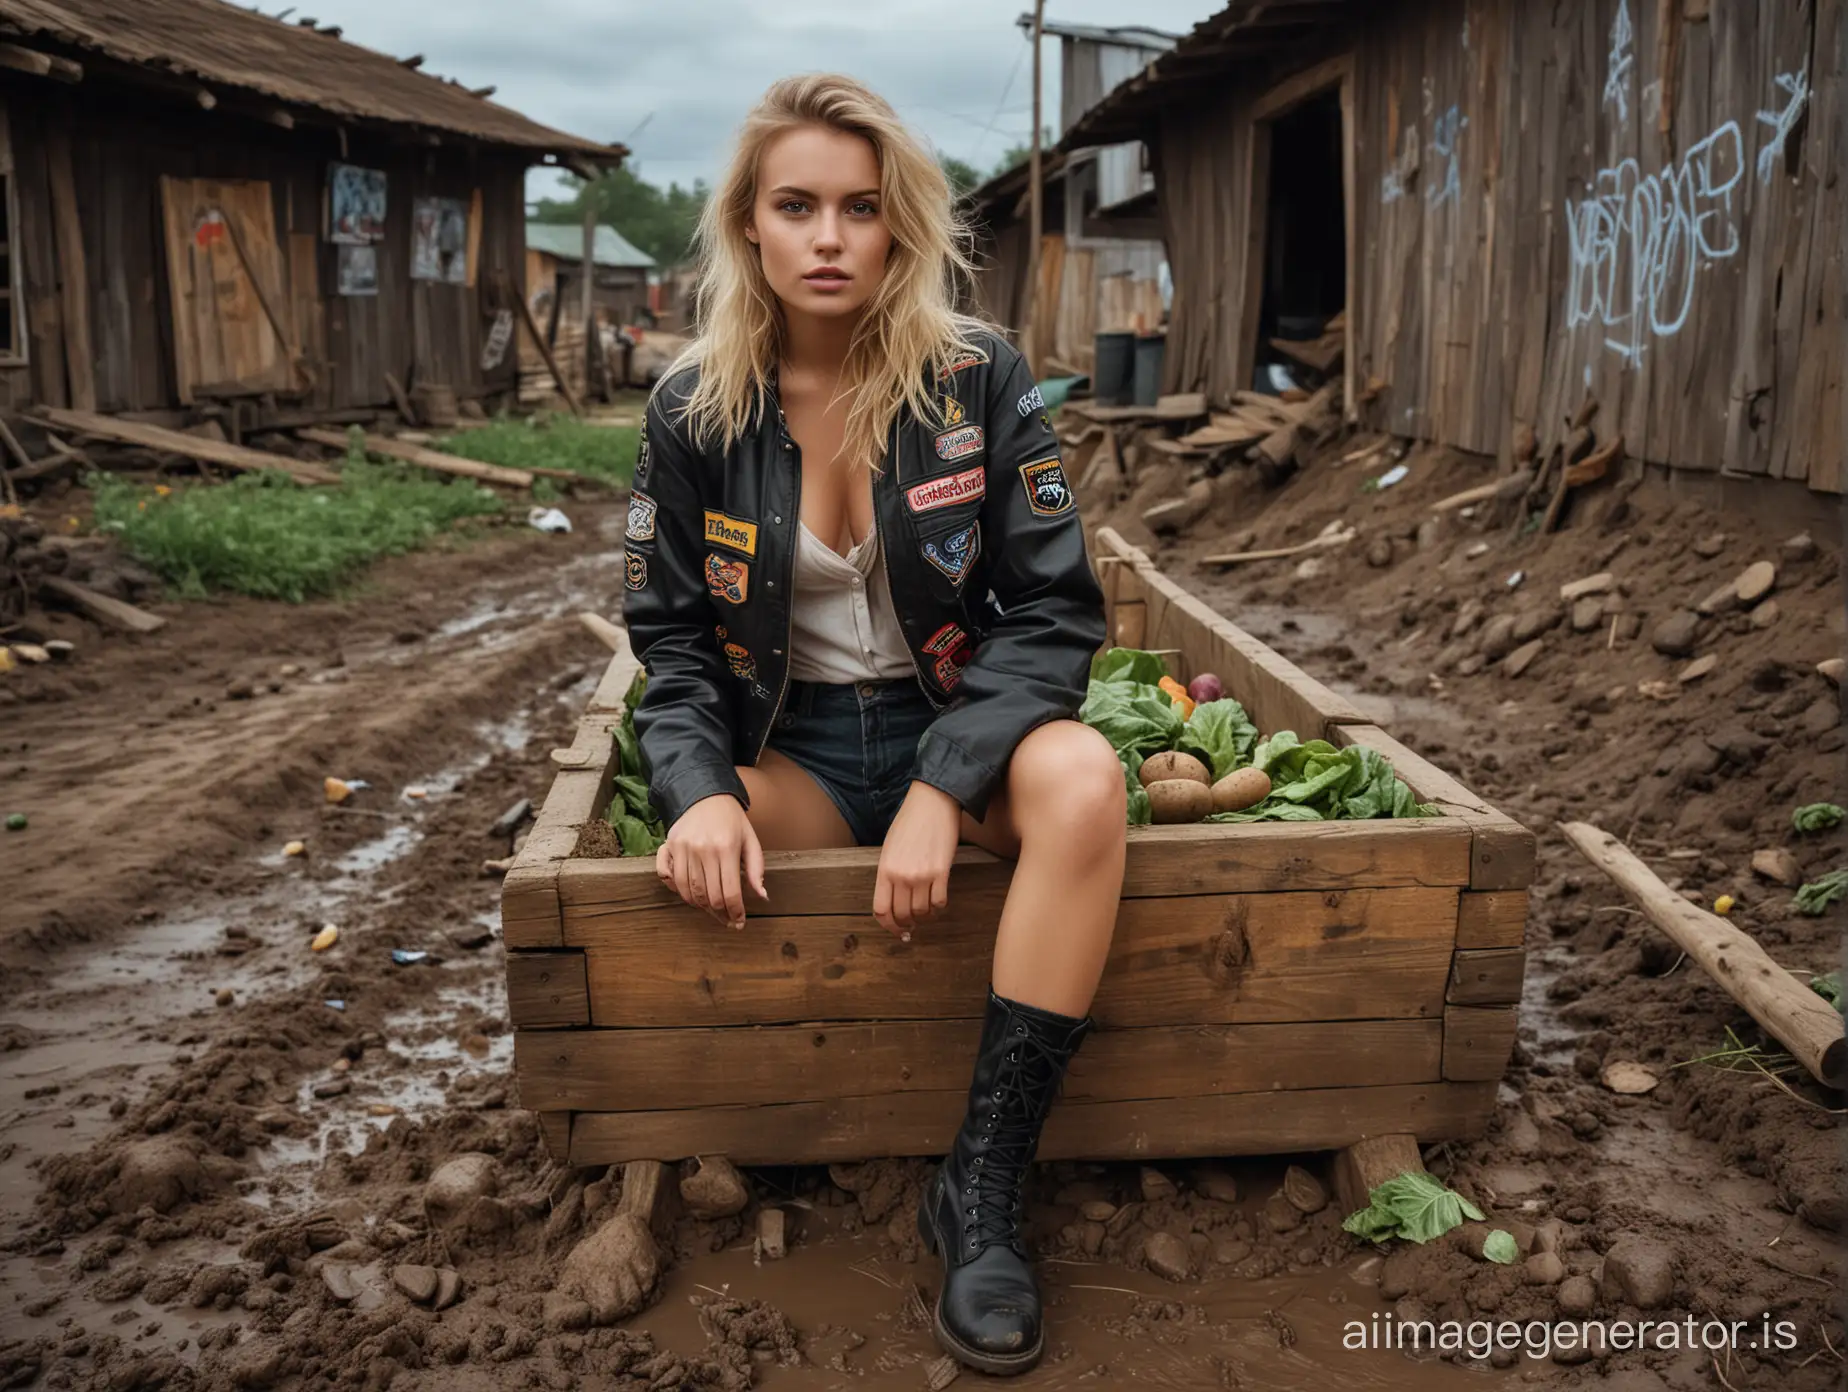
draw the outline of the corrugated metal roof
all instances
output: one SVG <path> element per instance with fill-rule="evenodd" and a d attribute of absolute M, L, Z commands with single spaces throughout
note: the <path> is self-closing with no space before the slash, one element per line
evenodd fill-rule
<path fill-rule="evenodd" d="M 40 39 L 131 64 L 259 94 L 284 103 L 358 121 L 375 121 L 453 133 L 498 145 L 606 159 L 626 151 L 553 130 L 441 78 L 415 71 L 392 57 L 301 25 L 270 18 L 219 0 L 0 0 L 0 31 L 9 38 Z"/>
<path fill-rule="evenodd" d="M 581 262 L 583 236 L 581 224 L 549 224 L 529 221 L 526 226 L 526 246 L 566 261 Z M 613 268 L 654 268 L 657 264 L 653 258 L 630 243 L 615 229 L 606 225 L 596 227 L 593 249 L 593 264 Z"/>

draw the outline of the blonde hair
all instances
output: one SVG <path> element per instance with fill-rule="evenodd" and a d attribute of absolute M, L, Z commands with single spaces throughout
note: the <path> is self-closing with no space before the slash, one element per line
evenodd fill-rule
<path fill-rule="evenodd" d="M 958 292 L 973 274 L 972 238 L 954 206 L 950 184 L 939 162 L 885 100 L 854 79 L 826 73 L 778 80 L 744 121 L 731 162 L 703 210 L 694 241 L 700 264 L 695 292 L 696 336 L 674 367 L 698 366 L 700 377 L 683 410 L 700 447 L 727 447 L 743 436 L 755 412 L 764 406 L 784 340 L 785 316 L 744 228 L 752 215 L 762 154 L 770 139 L 790 129 L 813 124 L 863 137 L 872 144 L 880 171 L 881 209 L 893 240 L 883 279 L 861 314 L 844 365 L 840 391 L 850 402 L 842 447 L 851 465 L 863 461 L 878 469 L 893 421 L 907 405 L 922 420 L 936 420 L 942 409 L 931 397 L 930 383 L 958 358 L 981 351 L 971 339 L 988 326 L 956 309 Z"/>

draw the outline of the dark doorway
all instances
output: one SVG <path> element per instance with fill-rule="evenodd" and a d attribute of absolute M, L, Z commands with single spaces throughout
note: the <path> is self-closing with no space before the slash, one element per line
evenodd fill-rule
<path fill-rule="evenodd" d="M 1346 212 L 1344 204 L 1343 124 L 1339 85 L 1307 98 L 1271 121 L 1263 277 L 1253 384 L 1258 390 L 1277 391 L 1280 379 L 1272 379 L 1271 364 L 1283 365 L 1296 385 L 1312 390 L 1339 369 L 1336 363 L 1317 369 L 1328 352 L 1312 349 L 1305 355 L 1280 353 L 1271 340 L 1282 339 L 1307 345 L 1322 340 L 1346 305 Z"/>

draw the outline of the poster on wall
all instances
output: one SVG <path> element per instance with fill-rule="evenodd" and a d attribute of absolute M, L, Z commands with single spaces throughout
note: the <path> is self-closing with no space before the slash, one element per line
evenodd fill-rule
<path fill-rule="evenodd" d="M 373 246 L 341 245 L 338 249 L 337 280 L 337 293 L 342 296 L 376 296 L 378 292 L 377 248 Z"/>
<path fill-rule="evenodd" d="M 467 283 L 467 262 L 469 219 L 468 205 L 462 199 L 430 197 L 416 199 L 413 205 L 411 279 L 462 285 Z"/>
<path fill-rule="evenodd" d="M 336 244 L 362 246 L 378 242 L 384 238 L 387 206 L 387 176 L 384 171 L 343 164 L 332 164 L 329 175 L 329 239 Z"/>

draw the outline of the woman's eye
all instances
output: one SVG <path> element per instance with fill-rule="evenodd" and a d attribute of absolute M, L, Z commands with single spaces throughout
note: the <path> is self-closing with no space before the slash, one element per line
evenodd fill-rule
<path fill-rule="evenodd" d="M 787 213 L 801 213 L 807 210 L 806 204 L 802 200 L 790 199 L 784 201 L 781 205 L 781 210 Z"/>
<path fill-rule="evenodd" d="M 877 207 L 869 202 L 862 200 L 851 205 L 850 211 L 859 216 L 877 216 L 878 211 Z"/>

